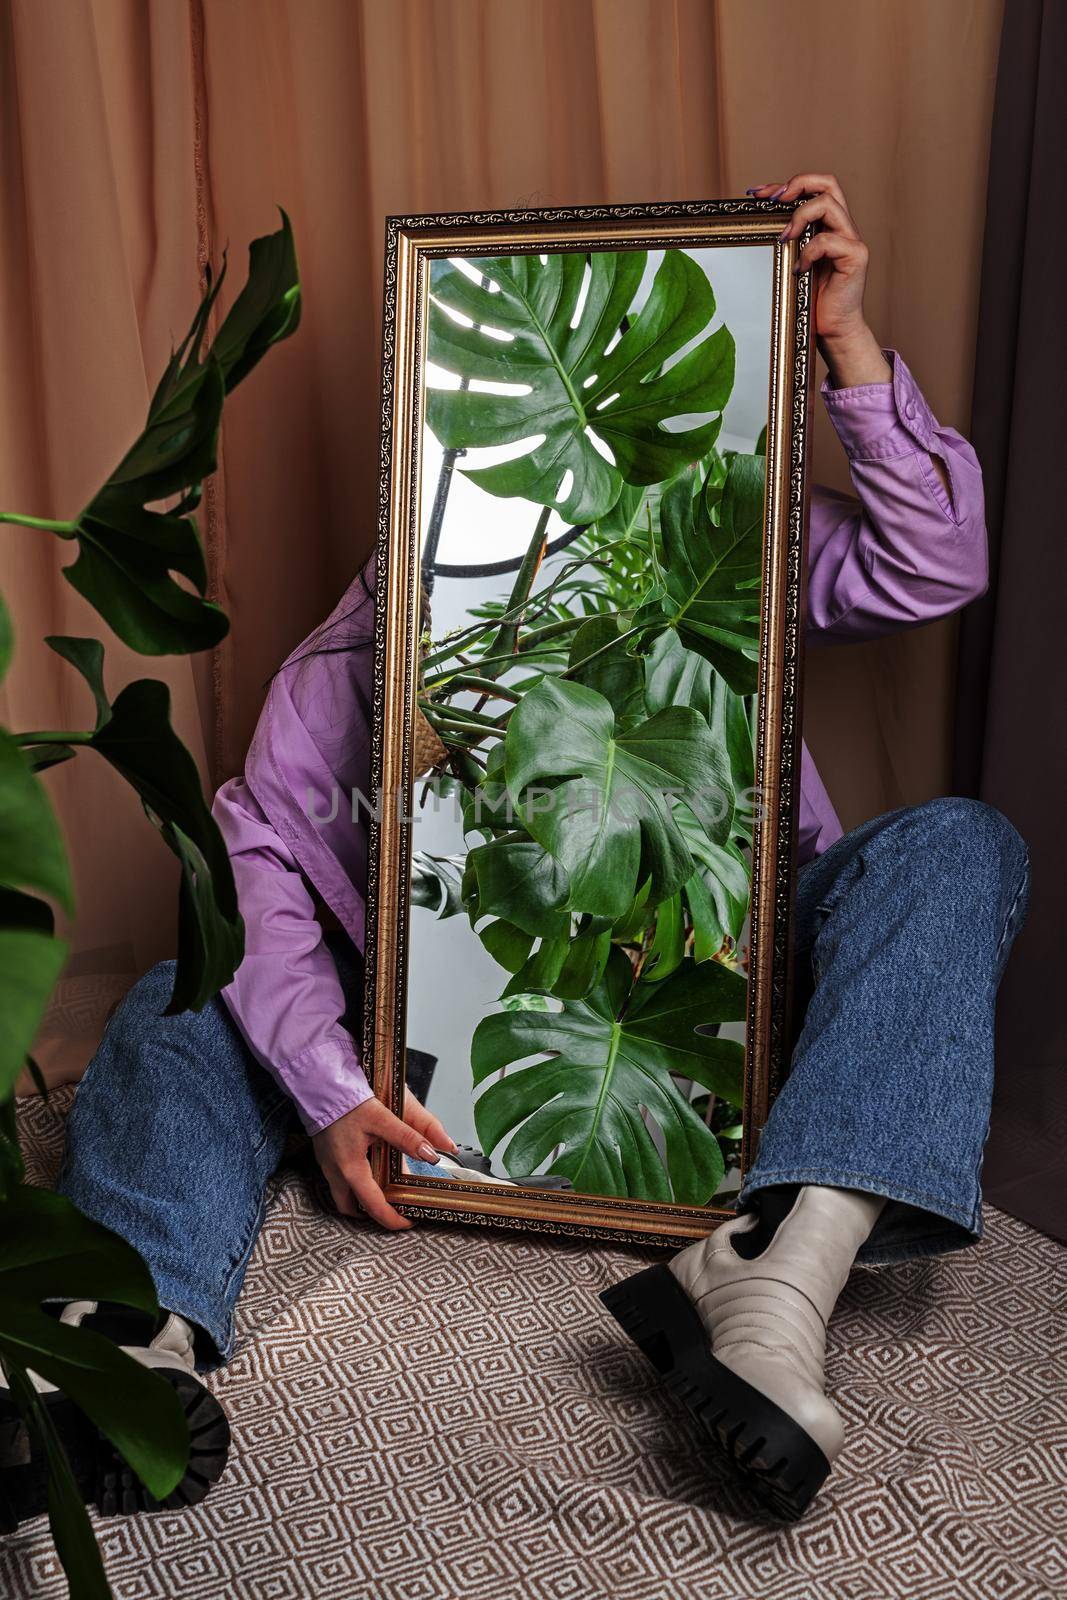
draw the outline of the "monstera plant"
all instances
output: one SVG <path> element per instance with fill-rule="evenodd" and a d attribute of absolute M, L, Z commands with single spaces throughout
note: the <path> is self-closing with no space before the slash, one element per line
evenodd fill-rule
<path fill-rule="evenodd" d="M 713 330 L 714 293 L 702 266 L 685 252 L 668 251 L 649 282 L 647 254 L 631 250 L 435 263 L 430 286 L 429 359 L 460 382 L 429 392 L 426 419 L 443 447 L 454 451 L 527 442 L 525 453 L 465 472 L 491 495 L 521 497 L 543 508 L 508 598 L 473 610 L 470 625 L 439 642 L 424 641 L 419 704 L 446 751 L 429 783 L 460 793 L 467 851 L 458 858 L 417 857 L 414 900 L 440 916 L 464 914 L 504 973 L 499 1010 L 480 1021 L 471 1043 L 476 1125 L 484 1147 L 517 1179 L 546 1169 L 585 1191 L 701 1205 L 715 1196 L 738 1149 L 744 1047 L 717 1030 L 745 1016 L 747 986 L 740 943 L 748 914 L 753 783 L 752 701 L 757 680 L 765 468 L 763 435 L 749 454 L 716 448 L 734 377 L 734 339 L 724 325 Z M 580 529 L 544 567 L 548 515 L 553 509 Z"/>
<path fill-rule="evenodd" d="M 165 1501 L 185 1472 L 189 1443 L 184 1412 L 172 1387 L 99 1334 L 62 1324 L 41 1308 L 46 1299 L 105 1298 L 156 1313 L 156 1295 L 148 1267 L 130 1246 L 58 1195 L 26 1185 L 15 1125 L 14 1085 L 24 1062 L 43 1084 L 28 1054 L 68 948 L 55 933 L 51 901 L 69 914 L 74 910 L 70 872 L 58 825 L 38 773 L 74 758 L 102 759 L 138 793 L 148 820 L 181 864 L 178 961 L 170 1011 L 201 1008 L 231 978 L 243 954 L 243 930 L 227 853 L 202 794 L 196 765 L 169 723 L 169 690 L 158 680 L 139 678 L 110 699 L 105 684 L 103 645 L 94 638 L 50 637 L 44 642 L 83 676 L 92 694 L 96 717 L 91 728 L 13 732 L 0 729 L 0 1362 L 23 1423 L 48 1465 L 50 1523 L 72 1596 L 95 1600 L 110 1593 L 91 1527 L 64 1451 L 30 1373 L 47 1381 L 90 1416 L 159 1501 Z M 300 316 L 300 288 L 290 224 L 284 216 L 280 230 L 251 244 L 248 280 L 210 343 L 206 330 L 226 269 L 208 287 L 187 336 L 173 355 L 150 402 L 144 430 L 88 505 L 69 521 L 3 512 L 0 521 L 48 532 L 77 546 L 77 557 L 62 573 L 128 646 L 145 655 L 184 654 L 217 645 L 228 629 L 227 617 L 205 597 L 208 573 L 195 519 L 204 479 L 215 470 L 223 401 L 274 344 L 294 333 Z M 8 614 L 0 601 L 0 679 L 9 667 L 14 639 Z"/>
<path fill-rule="evenodd" d="M 640 486 L 660 483 L 711 449 L 721 425 L 721 412 L 734 383 L 734 342 L 725 327 L 707 337 L 665 371 L 662 364 L 705 329 L 716 308 L 711 287 L 699 264 L 682 252 L 667 252 L 640 312 L 624 326 L 645 272 L 645 252 L 597 252 L 587 257 L 574 253 L 479 260 L 477 278 L 451 263 L 438 263 L 432 281 L 431 361 L 464 377 L 525 386 L 522 394 L 438 390 L 429 397 L 427 421 L 443 446 L 457 448 L 506 444 L 545 435 L 534 449 L 516 459 L 471 472 L 472 480 L 489 491 L 553 506 L 574 523 L 593 521 L 615 505 L 624 482 Z M 665 417 L 707 411 L 720 415 L 688 432 L 673 435 L 659 426 Z M 614 458 L 613 465 L 588 437 L 591 426 Z M 448 315 L 449 310 L 471 320 L 469 326 Z M 560 495 L 561 480 L 569 474 L 570 486 Z M 504 343 L 487 329 L 509 336 Z"/>

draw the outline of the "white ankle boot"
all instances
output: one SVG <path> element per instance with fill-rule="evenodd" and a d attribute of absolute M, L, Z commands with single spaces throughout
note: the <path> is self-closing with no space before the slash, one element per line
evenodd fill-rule
<path fill-rule="evenodd" d="M 147 1344 L 125 1344 L 119 1346 L 130 1356 L 147 1367 L 190 1373 L 195 1373 L 194 1334 L 192 1326 L 176 1313 L 167 1313 L 160 1327 Z M 89 1327 L 98 1309 L 97 1301 L 69 1301 L 60 1314 L 60 1324 L 80 1327 L 89 1319 Z"/>
<path fill-rule="evenodd" d="M 766 1247 L 749 1260 L 736 1253 L 733 1241 L 759 1224 L 751 1212 L 726 1223 L 706 1239 L 682 1250 L 666 1267 L 653 1267 L 604 1292 L 602 1298 L 618 1321 L 660 1370 L 667 1382 L 777 1512 L 798 1516 L 815 1495 L 843 1444 L 843 1425 L 824 1393 L 825 1329 L 857 1253 L 885 1204 L 883 1197 L 842 1189 L 806 1186 Z"/>

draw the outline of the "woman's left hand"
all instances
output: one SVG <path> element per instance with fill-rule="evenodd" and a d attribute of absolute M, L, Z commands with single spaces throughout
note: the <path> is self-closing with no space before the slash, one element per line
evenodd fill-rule
<path fill-rule="evenodd" d="M 891 381 L 892 373 L 864 316 L 863 299 L 870 251 L 860 235 L 838 180 L 831 174 L 800 173 L 787 181 L 756 185 L 748 191 L 756 198 L 789 202 L 808 196 L 794 211 L 780 237 L 785 240 L 798 238 L 810 221 L 820 220 L 824 226 L 802 249 L 794 271 L 814 271 L 816 332 L 821 353 L 827 362 L 834 387 Z"/>
<path fill-rule="evenodd" d="M 410 1228 L 412 1223 L 391 1205 L 374 1177 L 369 1155 L 372 1146 L 380 1141 L 411 1157 L 433 1163 L 439 1159 L 439 1152 L 454 1153 L 458 1148 L 440 1122 L 409 1091 L 405 1091 L 402 1119 L 397 1117 L 379 1100 L 372 1096 L 312 1136 L 312 1146 L 339 1213 L 353 1217 L 362 1211 L 385 1228 L 398 1232 Z"/>

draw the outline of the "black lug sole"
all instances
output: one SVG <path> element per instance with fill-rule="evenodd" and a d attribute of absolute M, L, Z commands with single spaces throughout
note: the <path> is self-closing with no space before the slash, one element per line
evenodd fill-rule
<path fill-rule="evenodd" d="M 787 1413 L 713 1357 L 705 1328 L 692 1302 L 667 1266 L 656 1264 L 602 1291 L 599 1297 L 620 1326 L 657 1369 L 668 1391 L 679 1399 L 763 1505 L 776 1516 L 791 1522 L 803 1514 L 830 1472 L 830 1463 L 810 1435 Z"/>
<path fill-rule="evenodd" d="M 129 1515 L 160 1510 L 179 1510 L 199 1504 L 222 1475 L 227 1461 L 231 1430 L 219 1401 L 193 1374 L 159 1367 L 158 1374 L 173 1385 L 185 1410 L 190 1436 L 189 1462 L 182 1480 L 162 1502 L 155 1499 L 113 1445 L 71 1401 L 59 1393 L 43 1396 L 53 1423 L 67 1451 L 77 1485 L 86 1503 L 94 1505 L 103 1516 Z M 47 1471 L 35 1448 L 31 1453 L 23 1421 L 8 1394 L 0 1400 L 0 1533 L 13 1533 L 20 1523 L 47 1510 Z"/>

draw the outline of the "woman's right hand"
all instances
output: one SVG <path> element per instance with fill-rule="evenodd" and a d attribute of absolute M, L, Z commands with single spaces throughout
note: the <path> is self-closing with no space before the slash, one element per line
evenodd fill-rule
<path fill-rule="evenodd" d="M 794 175 L 785 183 L 760 183 L 747 191 L 757 198 L 787 203 L 800 200 L 779 238 L 798 239 L 810 222 L 820 222 L 821 228 L 803 248 L 794 271 L 812 271 L 816 286 L 815 319 L 819 350 L 827 364 L 834 388 L 891 382 L 892 372 L 877 339 L 866 322 L 863 305 L 869 255 L 838 179 L 834 175 L 805 172 Z"/>
<path fill-rule="evenodd" d="M 402 1215 L 388 1201 L 373 1175 L 369 1158 L 370 1147 L 379 1140 L 413 1158 L 436 1163 L 440 1152 L 454 1153 L 458 1147 L 441 1124 L 412 1094 L 405 1094 L 404 1119 L 398 1118 L 376 1097 L 367 1100 L 312 1137 L 312 1146 L 339 1213 L 354 1217 L 362 1211 L 388 1230 L 401 1231 L 411 1228 L 412 1221 Z"/>

